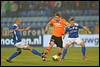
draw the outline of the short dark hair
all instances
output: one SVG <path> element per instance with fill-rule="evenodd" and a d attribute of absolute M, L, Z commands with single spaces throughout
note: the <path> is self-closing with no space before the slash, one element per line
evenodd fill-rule
<path fill-rule="evenodd" d="M 54 16 L 58 16 L 61 17 L 61 13 L 59 12 L 58 12 L 54 14 L 56 15 Z"/>

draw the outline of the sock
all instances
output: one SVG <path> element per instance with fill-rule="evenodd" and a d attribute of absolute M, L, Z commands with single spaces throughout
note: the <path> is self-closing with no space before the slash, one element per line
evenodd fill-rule
<path fill-rule="evenodd" d="M 32 52 L 34 54 L 40 56 L 42 56 L 42 54 L 37 51 L 33 49 Z"/>
<path fill-rule="evenodd" d="M 51 47 L 49 45 L 46 50 L 47 50 L 47 53 L 50 53 L 51 49 Z"/>
<path fill-rule="evenodd" d="M 19 55 L 16 51 L 15 53 L 11 55 L 8 59 L 10 61 L 14 58 Z"/>
<path fill-rule="evenodd" d="M 65 59 L 64 58 L 67 53 L 67 48 L 64 48 L 61 59 Z"/>
<path fill-rule="evenodd" d="M 82 55 L 85 56 L 86 48 L 84 47 L 82 47 Z"/>
<path fill-rule="evenodd" d="M 43 53 L 46 53 L 47 56 L 51 51 L 52 46 L 51 48 L 49 45 L 46 49 L 45 48 Z"/>

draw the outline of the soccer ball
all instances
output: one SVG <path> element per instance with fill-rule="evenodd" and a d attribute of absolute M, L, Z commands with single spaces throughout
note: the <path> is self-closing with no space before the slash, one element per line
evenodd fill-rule
<path fill-rule="evenodd" d="M 46 58 L 42 58 L 42 61 L 46 61 Z"/>
<path fill-rule="evenodd" d="M 59 61 L 60 57 L 61 56 L 55 55 L 51 57 L 53 58 L 52 59 L 55 61 Z"/>

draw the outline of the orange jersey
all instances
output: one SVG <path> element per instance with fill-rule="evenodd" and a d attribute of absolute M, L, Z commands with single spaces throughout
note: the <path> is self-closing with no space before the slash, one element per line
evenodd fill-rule
<path fill-rule="evenodd" d="M 60 19 L 60 21 L 58 22 L 54 19 L 53 18 L 50 22 L 50 25 L 51 23 L 54 27 L 53 32 L 52 30 L 52 35 L 56 36 L 57 37 L 62 37 L 60 36 L 64 35 L 65 31 L 64 28 L 65 30 L 65 25 L 69 24 L 68 23 L 65 19 Z"/>

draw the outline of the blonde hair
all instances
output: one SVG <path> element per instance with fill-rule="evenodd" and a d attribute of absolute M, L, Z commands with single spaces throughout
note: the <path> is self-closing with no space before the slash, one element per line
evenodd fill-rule
<path fill-rule="evenodd" d="M 22 21 L 23 20 L 16 19 L 16 23 L 18 23 Z"/>
<path fill-rule="evenodd" d="M 72 17 L 68 20 L 70 21 L 74 21 L 74 19 L 76 18 Z"/>

